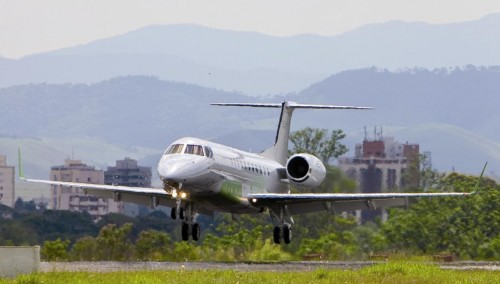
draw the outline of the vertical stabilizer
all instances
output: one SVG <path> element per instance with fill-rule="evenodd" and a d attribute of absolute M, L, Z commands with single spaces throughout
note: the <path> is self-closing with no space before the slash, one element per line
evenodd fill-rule
<path fill-rule="evenodd" d="M 272 104 L 250 103 L 214 103 L 211 105 L 226 106 L 262 107 L 267 108 L 281 108 L 281 112 L 277 131 L 276 135 L 275 144 L 270 148 L 261 153 L 262 156 L 276 161 L 285 166 L 288 156 L 288 143 L 290 134 L 291 120 L 293 111 L 298 108 L 311 109 L 373 109 L 369 107 L 323 105 L 319 105 L 299 104 L 292 102 L 285 101 L 281 104 Z"/>
<path fill-rule="evenodd" d="M 294 108 L 290 107 L 288 102 L 284 101 L 281 106 L 281 112 L 277 131 L 275 140 L 275 144 L 270 148 L 261 153 L 262 156 L 276 161 L 284 166 L 286 163 L 288 155 L 288 144 L 290 132 L 291 123 L 291 119 L 293 112 Z"/>

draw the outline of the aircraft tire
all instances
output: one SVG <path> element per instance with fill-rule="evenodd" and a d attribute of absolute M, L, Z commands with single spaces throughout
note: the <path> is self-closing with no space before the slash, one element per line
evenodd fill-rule
<path fill-rule="evenodd" d="M 192 227 L 192 238 L 194 241 L 198 241 L 200 237 L 201 231 L 200 225 L 198 223 L 194 223 Z"/>
<path fill-rule="evenodd" d="M 182 228 L 182 240 L 184 241 L 188 241 L 189 239 L 189 224 L 184 222 L 183 221 Z"/>
<path fill-rule="evenodd" d="M 288 244 L 291 242 L 292 238 L 292 230 L 290 226 L 288 225 L 284 225 L 283 228 L 283 238 L 285 243 Z"/>
<path fill-rule="evenodd" d="M 174 220 L 178 219 L 177 218 L 177 211 L 175 207 L 174 206 L 171 210 L 171 218 Z"/>
<path fill-rule="evenodd" d="M 281 239 L 281 231 L 279 226 L 276 226 L 274 229 L 274 242 L 275 244 L 279 244 Z"/>

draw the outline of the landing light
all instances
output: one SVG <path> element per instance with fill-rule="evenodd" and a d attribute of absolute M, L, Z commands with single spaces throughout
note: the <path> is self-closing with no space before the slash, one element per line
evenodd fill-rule
<path fill-rule="evenodd" d="M 256 197 L 255 199 L 254 197 L 251 201 L 254 203 L 258 202 L 257 201 Z"/>
<path fill-rule="evenodd" d="M 188 195 L 184 192 L 180 192 L 182 193 L 180 195 L 181 199 L 185 199 L 187 196 Z"/>
<path fill-rule="evenodd" d="M 175 198 L 177 197 L 177 192 L 174 188 L 174 190 L 172 190 L 172 197 Z"/>

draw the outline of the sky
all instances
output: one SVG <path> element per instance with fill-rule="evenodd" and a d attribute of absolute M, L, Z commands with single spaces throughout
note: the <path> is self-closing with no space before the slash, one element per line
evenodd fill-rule
<path fill-rule="evenodd" d="M 306 33 L 330 36 L 340 34 L 367 24 L 384 22 L 392 20 L 415 21 L 437 24 L 474 20 L 493 13 L 500 13 L 500 1 L 495 0 L 265 0 L 77 0 L 0 0 L 0 56 L 13 59 L 36 53 L 87 43 L 94 40 L 118 35 L 150 25 L 192 23 L 217 28 L 239 31 L 254 31 L 277 36 L 287 36 Z"/>

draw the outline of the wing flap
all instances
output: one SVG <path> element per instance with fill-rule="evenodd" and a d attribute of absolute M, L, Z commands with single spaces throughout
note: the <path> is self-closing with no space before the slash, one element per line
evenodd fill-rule
<path fill-rule="evenodd" d="M 335 194 L 253 194 L 248 196 L 249 203 L 257 207 L 266 207 L 274 210 L 278 210 L 280 206 L 286 205 L 288 211 L 292 215 L 321 211 L 328 211 L 334 213 L 364 209 L 375 209 L 379 208 L 406 205 L 408 198 L 447 196 L 466 196 L 472 193 L 447 192 L 445 193 L 363 193 L 345 194 L 341 193 Z"/>
<path fill-rule="evenodd" d="M 157 206 L 176 207 L 177 198 L 173 198 L 171 194 L 160 188 L 131 187 L 111 185 L 94 184 L 80 183 L 66 182 L 32 179 L 21 177 L 22 181 L 37 183 L 81 189 L 85 194 L 112 199 L 119 201 L 128 202 L 149 206 L 153 205 Z M 199 213 L 208 216 L 213 216 L 213 211 L 205 208 L 199 208 Z"/>
<path fill-rule="evenodd" d="M 55 186 L 65 186 L 65 187 L 81 189 L 86 194 L 100 197 L 113 199 L 117 201 L 131 202 L 149 206 L 152 205 L 161 205 L 169 207 L 176 206 L 176 199 L 173 198 L 171 194 L 159 188 L 132 187 L 112 185 L 94 184 L 82 183 L 66 182 L 32 179 L 22 178 L 20 179 L 27 182 L 40 183 Z"/>
<path fill-rule="evenodd" d="M 44 180 L 33 179 L 21 178 L 21 180 L 28 182 L 48 184 L 51 185 L 71 187 L 85 189 L 96 189 L 104 191 L 119 192 L 126 192 L 139 194 L 152 195 L 152 194 L 166 196 L 172 196 L 162 189 L 158 188 L 131 187 L 125 186 L 112 185 L 96 184 L 85 183 L 67 182 L 56 181 Z"/>
<path fill-rule="evenodd" d="M 94 189 L 82 189 L 86 194 L 106 198 L 113 199 L 119 201 L 128 202 L 148 206 L 155 204 L 157 206 L 176 207 L 176 200 L 171 198 L 170 195 L 141 194 L 133 192 L 121 191 L 114 191 Z M 153 200 L 153 196 L 156 197 L 155 203 Z"/>

